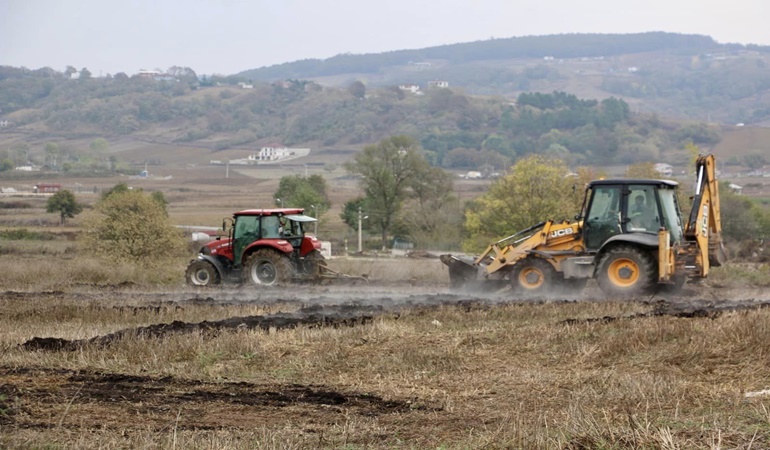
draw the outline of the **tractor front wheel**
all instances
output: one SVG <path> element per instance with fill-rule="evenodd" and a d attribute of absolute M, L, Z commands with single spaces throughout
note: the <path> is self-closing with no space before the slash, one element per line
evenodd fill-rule
<path fill-rule="evenodd" d="M 549 293 L 554 287 L 554 282 L 556 278 L 556 272 L 552 265 L 543 259 L 531 257 L 522 260 L 516 263 L 513 270 L 510 275 L 511 286 L 516 293 L 531 295 L 543 295 Z"/>
<path fill-rule="evenodd" d="M 269 286 L 286 283 L 291 279 L 293 272 L 292 265 L 288 257 L 273 250 L 265 249 L 257 251 L 248 257 L 245 267 L 246 269 L 245 274 L 246 281 L 256 285 Z"/>
<path fill-rule="evenodd" d="M 651 290 L 656 282 L 657 266 L 650 253 L 631 246 L 618 246 L 607 251 L 602 257 L 598 266 L 597 281 L 600 287 L 606 294 L 627 297 L 645 294 Z"/>
<path fill-rule="evenodd" d="M 200 260 L 196 260 L 189 265 L 186 271 L 186 281 L 190 286 L 207 287 L 219 284 L 221 280 L 220 276 L 215 267 L 209 262 Z"/>

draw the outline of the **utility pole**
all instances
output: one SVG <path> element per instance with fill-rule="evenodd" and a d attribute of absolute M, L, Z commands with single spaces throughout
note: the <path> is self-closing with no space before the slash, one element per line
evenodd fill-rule
<path fill-rule="evenodd" d="M 314 205 L 310 205 L 311 208 L 313 208 L 316 221 L 314 223 L 314 235 L 317 237 L 318 216 L 318 211 L 316 206 Z"/>
<path fill-rule="evenodd" d="M 360 206 L 358 209 L 358 254 L 362 253 L 362 212 Z"/>

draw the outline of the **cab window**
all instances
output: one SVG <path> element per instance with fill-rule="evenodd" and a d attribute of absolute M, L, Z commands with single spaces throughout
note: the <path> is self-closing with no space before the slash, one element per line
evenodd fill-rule
<path fill-rule="evenodd" d="M 657 199 L 655 193 L 656 191 L 655 186 L 645 185 L 631 185 L 628 190 L 628 194 L 626 204 L 626 232 L 651 232 L 656 233 L 661 225 L 660 216 Z"/>

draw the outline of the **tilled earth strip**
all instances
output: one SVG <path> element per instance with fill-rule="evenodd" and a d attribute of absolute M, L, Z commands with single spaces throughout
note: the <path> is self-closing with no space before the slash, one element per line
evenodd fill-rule
<path fill-rule="evenodd" d="M 185 429 L 252 428 L 257 425 L 284 423 L 292 417 L 301 422 L 325 424 L 348 415 L 375 417 L 384 414 L 399 413 L 413 410 L 417 407 L 409 401 L 388 401 L 374 395 L 351 392 L 338 392 L 319 385 L 275 384 L 256 384 L 244 382 L 229 382 L 219 383 L 177 379 L 169 376 L 161 378 L 80 370 L 0 367 L 0 427 L 7 429 L 45 429 L 59 427 L 103 427 L 125 429 L 148 429 L 159 430 L 171 427 Z"/>

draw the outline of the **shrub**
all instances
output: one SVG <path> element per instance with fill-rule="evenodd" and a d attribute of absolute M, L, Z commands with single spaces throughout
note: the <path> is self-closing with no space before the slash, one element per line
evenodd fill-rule
<path fill-rule="evenodd" d="M 164 206 L 150 196 L 141 191 L 126 191 L 113 193 L 98 202 L 93 213 L 85 219 L 83 242 L 90 252 L 115 260 L 135 262 L 152 265 L 159 265 L 176 256 L 184 255 L 186 246 L 182 233 L 170 224 Z"/>

